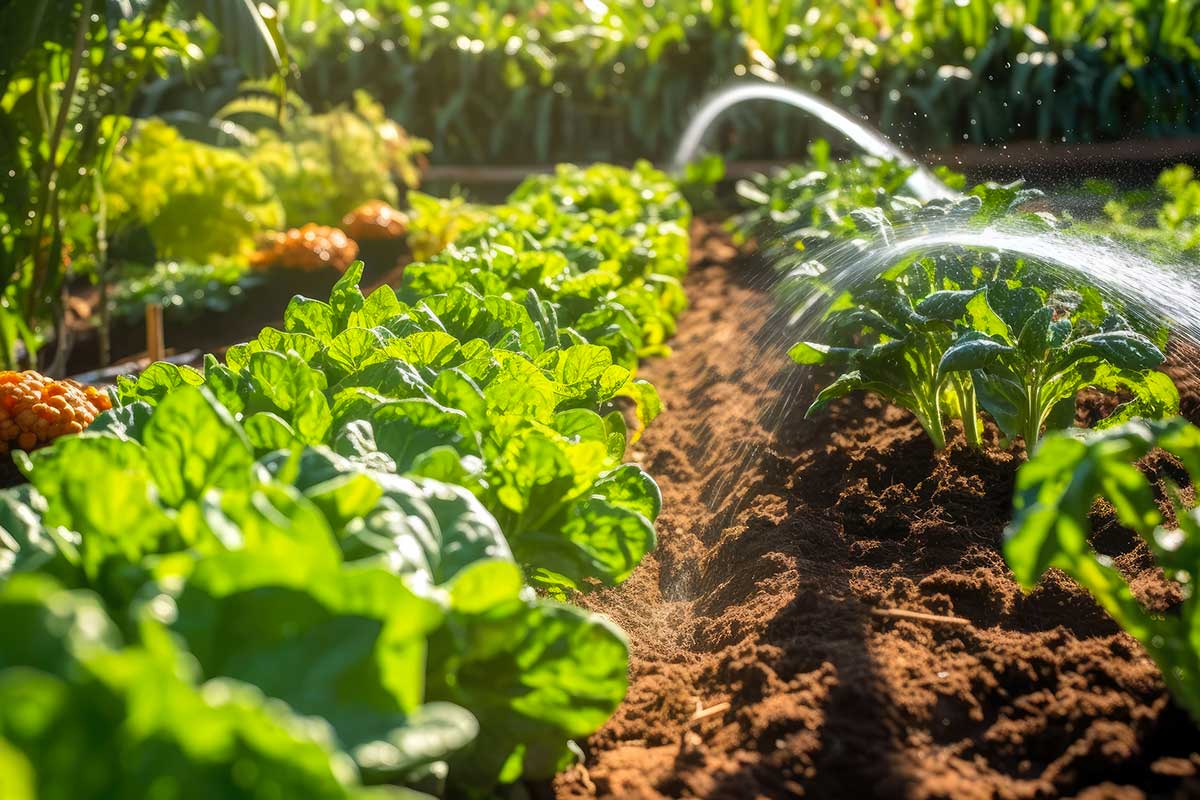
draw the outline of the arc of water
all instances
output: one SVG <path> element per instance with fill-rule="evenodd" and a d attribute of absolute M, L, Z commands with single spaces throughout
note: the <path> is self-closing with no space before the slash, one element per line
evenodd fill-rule
<path fill-rule="evenodd" d="M 692 159 L 698 150 L 707 131 L 719 116 L 735 105 L 752 100 L 765 100 L 788 104 L 812 116 L 840 133 L 867 153 L 882 158 L 890 159 L 916 168 L 908 181 L 909 188 L 918 199 L 926 200 L 957 197 L 958 193 L 946 185 L 924 166 L 920 164 L 874 129 L 813 94 L 794 87 L 764 82 L 744 82 L 734 84 L 719 91 L 706 100 L 688 124 L 677 148 L 673 160 L 673 168 L 680 172 Z"/>

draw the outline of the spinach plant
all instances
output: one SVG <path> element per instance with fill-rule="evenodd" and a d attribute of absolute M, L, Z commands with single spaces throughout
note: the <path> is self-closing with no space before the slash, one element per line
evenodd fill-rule
<path fill-rule="evenodd" d="M 996 278 L 1011 266 L 998 259 L 976 259 L 955 253 L 901 263 L 863 290 L 836 298 L 829 316 L 833 336 L 841 347 L 800 341 L 788 353 L 799 364 L 826 364 L 846 371 L 820 393 L 808 411 L 814 413 L 835 399 L 860 390 L 872 391 L 913 412 L 937 449 L 945 447 L 945 419 L 960 419 L 966 439 L 971 446 L 981 447 L 981 428 L 972 376 L 939 370 L 943 355 L 955 341 L 960 321 L 977 289 L 970 288 L 983 279 Z"/>
<path fill-rule="evenodd" d="M 1162 418 L 1178 411 L 1179 395 L 1168 375 L 1153 370 L 1164 361 L 1164 353 L 1149 337 L 1131 329 L 1127 319 L 1110 314 L 1096 326 L 1083 312 L 1049 304 L 1038 289 L 998 280 L 972 295 L 964 307 L 966 327 L 940 359 L 937 375 L 970 374 L 980 404 L 1009 438 L 1021 436 L 1032 453 L 1044 426 L 1066 428 L 1074 423 L 1077 393 L 1088 387 L 1132 396 L 1096 427 L 1111 427 L 1135 417 Z"/>

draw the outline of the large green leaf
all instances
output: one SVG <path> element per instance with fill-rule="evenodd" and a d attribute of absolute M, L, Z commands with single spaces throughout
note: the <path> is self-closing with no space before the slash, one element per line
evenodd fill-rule
<path fill-rule="evenodd" d="M 602 618 L 573 607 L 529 597 L 522 589 L 521 575 L 511 562 L 480 560 L 458 574 L 449 585 L 451 600 L 447 623 L 432 639 L 429 668 L 430 696 L 472 708 L 480 719 L 479 742 L 452 761 L 452 779 L 459 785 L 489 786 L 497 780 L 511 781 L 520 776 L 548 779 L 569 757 L 568 740 L 589 736 L 609 717 L 624 696 L 627 683 L 627 646 L 622 632 Z"/>
<path fill-rule="evenodd" d="M 177 507 L 187 500 L 195 500 L 211 488 L 245 488 L 251 483 L 253 455 L 249 442 L 230 414 L 203 389 L 187 386 L 172 392 L 162 399 L 141 432 L 150 473 L 160 497 L 167 505 Z"/>
<path fill-rule="evenodd" d="M 255 685 L 268 695 L 285 701 L 299 712 L 321 716 L 332 724 L 343 747 L 352 751 L 377 744 L 395 746 L 394 737 L 406 726 L 406 716 L 417 709 L 423 699 L 425 636 L 439 625 L 443 616 L 436 605 L 413 594 L 400 578 L 377 566 L 332 566 L 300 557 L 289 559 L 269 558 L 247 551 L 214 556 L 196 562 L 176 599 L 177 611 L 170 627 L 181 636 L 207 676 L 232 678 Z"/>

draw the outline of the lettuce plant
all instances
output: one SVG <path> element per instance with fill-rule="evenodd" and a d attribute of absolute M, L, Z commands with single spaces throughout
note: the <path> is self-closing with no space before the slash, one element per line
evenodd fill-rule
<path fill-rule="evenodd" d="M 198 370 L 161 363 L 118 383 L 115 407 L 81 434 L 19 458 L 30 485 L 0 494 L 0 628 L 32 655 L 0 666 L 0 787 L 36 781 L 39 796 L 65 795 L 53 766 L 85 750 L 105 755 L 74 797 L 129 797 L 129 787 L 185 781 L 207 795 L 251 797 L 297 794 L 338 797 L 414 796 L 410 789 L 454 796 L 496 796 L 497 784 L 548 779 L 574 758 L 571 740 L 592 734 L 614 710 L 627 689 L 626 639 L 612 623 L 560 600 L 624 580 L 654 543 L 659 489 L 641 467 L 623 463 L 627 446 L 662 408 L 655 390 L 633 374 L 639 354 L 653 350 L 680 307 L 672 290 L 686 265 L 686 210 L 658 173 L 643 166 L 630 191 L 603 185 L 627 173 L 610 169 L 571 170 L 488 217 L 502 239 L 489 248 L 483 234 L 406 286 L 360 292 L 361 263 L 353 264 L 324 301 L 296 296 L 285 311 L 283 329 L 268 328 Z M 69 592 L 86 597 L 120 627 L 104 659 L 123 681 L 118 692 L 58 657 L 65 621 L 23 625 L 5 604 L 5 591 L 24 592 L 27 578 L 47 581 L 46 617 L 64 616 Z M 71 667 L 60 683 L 34 676 L 48 687 L 44 731 L 23 719 L 27 671 L 49 661 Z M 230 753 L 240 749 L 236 767 L 265 777 L 240 791 L 222 789 Z M 190 728 L 147 729 L 181 710 L 204 741 L 187 739 Z M 123 756 L 152 746 L 171 754 L 125 769 Z M 232 706 L 233 719 L 196 709 L 196 702 Z M 91 614 L 87 630 L 102 631 L 101 619 Z"/>
<path fill-rule="evenodd" d="M 1173 521 L 1160 508 L 1152 485 L 1134 463 L 1156 446 L 1180 459 L 1194 485 L 1200 478 L 1200 430 L 1179 418 L 1158 422 L 1136 421 L 1082 438 L 1061 434 L 1047 436 L 1032 459 L 1018 471 L 1013 520 L 1005 533 L 1004 554 L 1020 584 L 1031 590 L 1050 567 L 1061 569 L 1076 579 L 1127 632 L 1139 641 L 1162 670 L 1164 681 L 1175 698 L 1200 723 L 1200 643 L 1195 635 L 1200 626 L 1200 603 L 1194 590 L 1195 577 L 1200 569 L 1200 511 L 1182 501 L 1180 493 L 1169 485 Z M 1167 579 L 1177 585 L 1184 601 L 1168 613 L 1148 610 L 1138 602 L 1128 582 L 1107 557 L 1095 552 L 1089 543 L 1091 508 L 1098 497 L 1110 502 L 1119 521 L 1142 537 Z"/>

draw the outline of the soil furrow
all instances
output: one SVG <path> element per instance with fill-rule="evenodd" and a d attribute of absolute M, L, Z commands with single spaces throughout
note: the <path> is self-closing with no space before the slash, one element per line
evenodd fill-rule
<path fill-rule="evenodd" d="M 1167 695 L 1153 663 L 1067 577 L 1055 574 L 1028 597 L 1014 583 L 998 550 L 1020 452 L 976 453 L 955 445 L 937 454 L 910 415 L 872 398 L 851 398 L 812 420 L 802 418 L 812 392 L 780 349 L 766 353 L 759 344 L 771 302 L 754 264 L 738 255 L 714 226 L 696 225 L 694 262 L 687 286 L 692 308 L 681 318 L 672 356 L 647 365 L 643 374 L 658 386 L 668 407 L 633 453 L 659 481 L 664 495 L 659 548 L 622 587 L 583 599 L 585 604 L 610 615 L 628 632 L 632 651 L 631 684 L 626 704 L 586 745 L 587 762 L 557 779 L 559 798 L 764 797 L 982 798 L 1200 796 L 1200 734 Z M 1166 610 L 1176 598 L 1140 543 L 1099 510 L 1096 543 L 1125 571 L 1142 600 Z M 968 624 L 887 613 L 892 610 L 966 619 Z M 1148 469 L 1177 473 L 1165 459 L 1150 459 Z"/>

